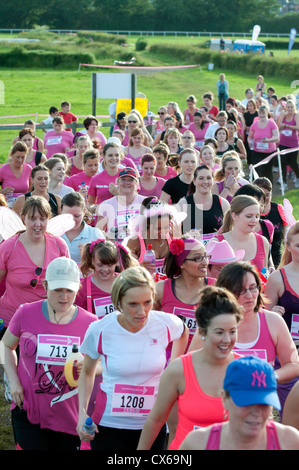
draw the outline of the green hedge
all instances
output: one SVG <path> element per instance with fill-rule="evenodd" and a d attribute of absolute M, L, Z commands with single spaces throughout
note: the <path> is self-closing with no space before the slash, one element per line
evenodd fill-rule
<path fill-rule="evenodd" d="M 155 44 L 150 47 L 150 52 L 162 55 L 174 57 L 186 64 L 197 64 L 204 66 L 212 62 L 216 68 L 220 69 L 224 72 L 229 71 L 253 74 L 261 74 L 265 76 L 276 76 L 293 81 L 299 77 L 299 59 L 289 58 L 285 59 L 281 58 L 270 57 L 266 55 L 254 54 L 240 54 L 231 52 L 223 53 L 217 52 L 207 49 L 200 50 L 195 47 L 173 46 L 169 44 Z"/>
<path fill-rule="evenodd" d="M 43 68 L 63 69 L 72 68 L 77 68 L 80 63 L 95 63 L 94 55 L 89 53 L 63 53 L 51 51 L 44 51 L 40 50 L 32 51 L 27 51 L 18 46 L 7 52 L 0 52 L 0 63 L 2 67 L 9 67 L 16 68 L 14 67 Z"/>

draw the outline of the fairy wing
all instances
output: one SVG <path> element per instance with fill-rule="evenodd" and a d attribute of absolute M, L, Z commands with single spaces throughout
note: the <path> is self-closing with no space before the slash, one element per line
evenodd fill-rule
<path fill-rule="evenodd" d="M 75 223 L 73 215 L 69 214 L 60 214 L 50 219 L 47 225 L 47 232 L 57 236 L 61 236 L 68 231 L 72 229 L 75 225 Z"/>
<path fill-rule="evenodd" d="M 292 227 L 296 222 L 296 220 L 294 216 L 293 215 L 293 207 L 289 200 L 286 198 L 284 198 L 283 202 L 283 206 L 285 214 L 286 219 L 290 227 Z"/>
<path fill-rule="evenodd" d="M 0 233 L 3 239 L 5 240 L 16 234 L 17 232 L 25 230 L 26 228 L 22 221 L 20 217 L 16 212 L 9 208 L 4 206 L 0 206 Z"/>

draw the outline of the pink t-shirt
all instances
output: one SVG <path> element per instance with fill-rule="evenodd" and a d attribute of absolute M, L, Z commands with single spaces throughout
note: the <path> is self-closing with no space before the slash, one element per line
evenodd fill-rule
<path fill-rule="evenodd" d="M 9 206 L 11 207 L 16 199 L 19 195 L 24 194 L 29 191 L 31 174 L 32 168 L 29 164 L 25 163 L 24 164 L 22 175 L 18 178 L 15 176 L 10 167 L 10 164 L 6 164 L 0 167 L 0 180 L 2 189 L 7 188 L 5 187 L 10 187 L 14 188 L 14 193 L 10 195 L 5 195 Z"/>
<path fill-rule="evenodd" d="M 112 197 L 112 193 L 109 190 L 109 186 L 111 182 L 115 184 L 119 174 L 120 169 L 116 175 L 112 176 L 108 174 L 107 170 L 104 171 L 92 177 L 92 179 L 89 188 L 88 194 L 96 198 L 96 205 Z"/>
<path fill-rule="evenodd" d="M 197 129 L 194 124 L 195 123 L 191 123 L 188 128 L 188 130 L 192 132 L 195 138 L 195 142 L 196 140 L 194 147 L 198 150 L 200 150 L 202 146 L 203 147 L 205 140 L 205 135 L 207 130 L 210 125 L 210 123 L 206 122 L 204 125 L 203 129 Z"/>
<path fill-rule="evenodd" d="M 71 353 L 72 343 L 82 344 L 86 330 L 93 321 L 97 321 L 97 317 L 79 307 L 75 317 L 69 324 L 55 324 L 50 322 L 47 317 L 47 301 L 40 300 L 29 304 L 22 305 L 17 311 L 9 326 L 10 332 L 20 339 L 20 359 L 18 369 L 18 375 L 25 392 L 23 407 L 31 424 L 39 424 L 41 428 L 50 429 L 54 431 L 77 435 L 76 429 L 78 417 L 78 389 L 69 386 L 64 375 L 64 365 L 66 357 Z"/>
<path fill-rule="evenodd" d="M 70 176 L 72 176 L 76 174 L 79 174 L 83 172 L 83 169 L 81 169 L 75 166 L 74 162 L 73 161 L 73 157 L 71 157 L 70 159 L 69 157 L 69 162 L 71 165 Z"/>
<path fill-rule="evenodd" d="M 74 136 L 71 132 L 63 131 L 58 134 L 54 131 L 50 131 L 46 133 L 44 141 L 44 145 L 47 151 L 46 154 L 47 160 L 56 153 L 65 153 L 67 148 L 71 148 L 73 144 L 73 140 Z"/>
<path fill-rule="evenodd" d="M 159 198 L 161 197 L 162 189 L 165 183 L 165 179 L 164 179 L 160 177 L 156 177 L 156 184 L 154 188 L 149 190 L 144 188 L 141 183 L 142 182 L 139 182 L 140 186 L 140 191 L 139 189 L 138 194 L 144 196 L 144 197 L 155 196 Z"/>
<path fill-rule="evenodd" d="M 5 322 L 6 328 L 12 317 L 21 304 L 33 302 L 44 298 L 46 294 L 43 284 L 46 268 L 51 261 L 56 258 L 62 256 L 70 257 L 69 251 L 65 242 L 62 238 L 45 233 L 46 243 L 46 247 L 45 258 L 42 272 L 40 276 L 35 275 L 35 271 L 38 266 L 30 258 L 24 246 L 19 240 L 19 233 L 0 244 L 0 269 L 6 272 L 5 281 L 6 279 L 6 289 L 4 294 L 0 299 L 0 316 Z M 32 279 L 38 279 L 37 287 L 31 287 L 30 283 Z"/>
<path fill-rule="evenodd" d="M 179 175 L 178 174 L 177 171 L 173 168 L 169 166 L 166 166 L 166 167 L 168 171 L 166 175 L 164 176 L 160 176 L 162 175 L 157 174 L 157 172 L 155 172 L 154 176 L 161 178 L 165 180 L 167 180 L 175 177 Z"/>
<path fill-rule="evenodd" d="M 276 124 L 273 119 L 269 119 L 267 126 L 263 129 L 260 128 L 258 124 L 258 120 L 254 121 L 250 128 L 250 132 L 253 131 L 254 147 L 254 151 L 261 153 L 270 153 L 275 152 L 276 148 L 276 143 L 272 142 L 264 142 L 261 140 L 265 137 L 266 138 L 272 138 L 273 136 L 272 131 L 278 128 Z"/>
<path fill-rule="evenodd" d="M 73 174 L 75 175 L 69 177 L 66 182 L 64 179 L 64 183 L 68 186 L 73 188 L 75 192 L 76 191 L 79 191 L 80 189 L 81 184 L 84 182 L 87 189 L 89 189 L 92 177 L 87 176 L 85 172 L 83 170 L 81 173 Z"/>

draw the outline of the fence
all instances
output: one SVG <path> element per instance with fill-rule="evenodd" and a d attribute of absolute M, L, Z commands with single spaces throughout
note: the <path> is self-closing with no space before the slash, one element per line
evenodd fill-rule
<path fill-rule="evenodd" d="M 254 165 L 250 165 L 249 168 L 250 171 L 249 176 L 249 181 L 252 183 L 253 180 L 259 177 L 259 176 L 255 169 L 260 166 L 268 163 L 276 156 L 277 156 L 278 162 L 278 166 L 280 182 L 281 194 L 283 197 L 284 193 L 284 185 L 282 175 L 281 159 L 281 155 L 285 155 L 292 152 L 297 151 L 299 150 L 299 147 L 294 148 L 291 148 L 283 150 L 277 149 L 278 150 L 267 157 L 256 164 Z"/>
<path fill-rule="evenodd" d="M 215 36 L 226 37 L 228 36 L 233 37 L 252 37 L 252 33 L 248 32 L 209 32 L 187 31 L 146 31 L 114 30 L 89 30 L 90 33 L 106 33 L 111 34 L 132 36 L 136 35 L 143 36 L 195 36 L 199 37 L 202 36 L 214 37 Z M 0 29 L 0 32 L 12 34 L 23 32 L 36 31 L 31 29 L 18 29 L 11 28 L 7 29 Z M 80 31 L 78 30 L 50 29 L 46 31 L 53 32 L 59 34 L 76 34 Z M 261 37 L 289 37 L 289 33 L 263 33 Z"/>

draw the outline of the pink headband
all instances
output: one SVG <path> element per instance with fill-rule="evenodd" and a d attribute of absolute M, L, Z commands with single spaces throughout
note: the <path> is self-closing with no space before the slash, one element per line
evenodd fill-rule
<path fill-rule="evenodd" d="M 187 238 L 185 239 L 174 239 L 170 242 L 169 249 L 172 254 L 175 255 L 175 261 L 178 266 L 181 266 L 182 264 L 185 260 L 192 249 L 197 245 L 201 244 L 201 242 L 200 241 L 193 238 Z"/>

